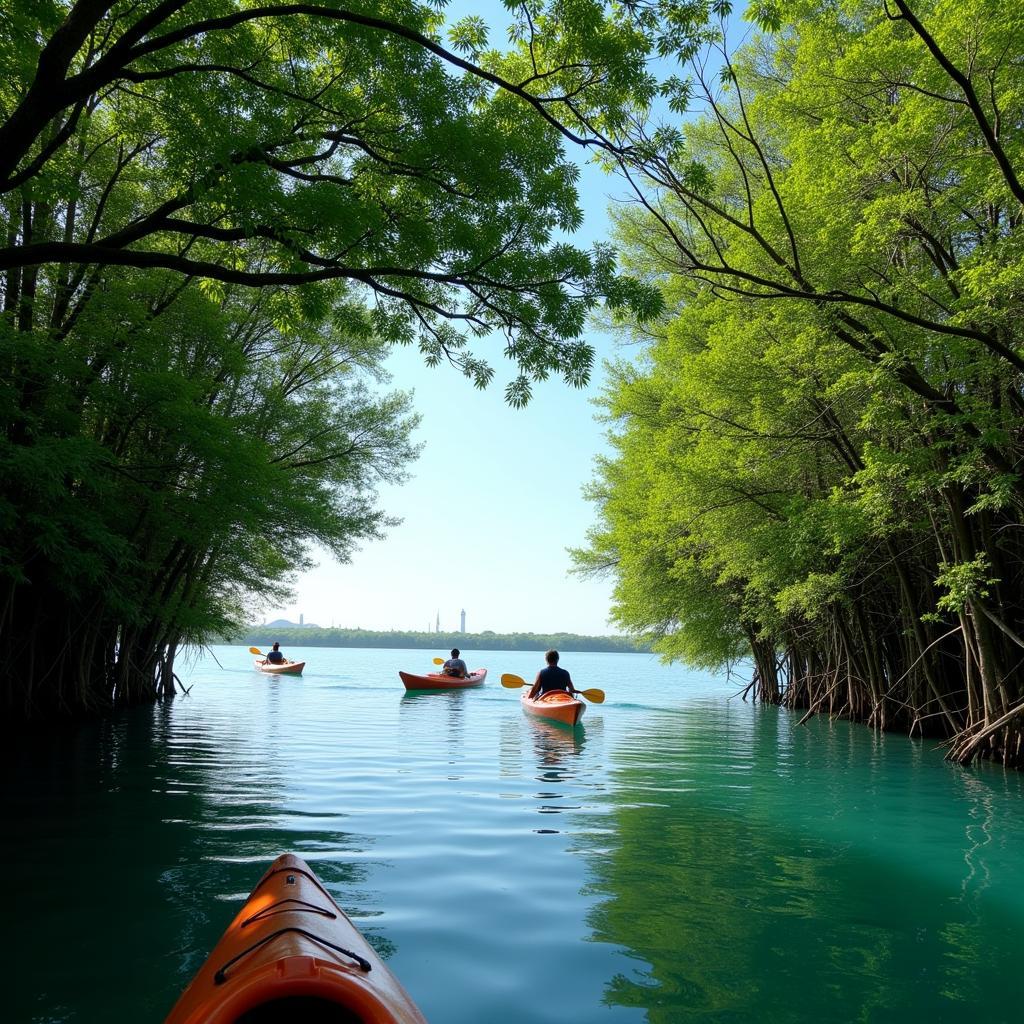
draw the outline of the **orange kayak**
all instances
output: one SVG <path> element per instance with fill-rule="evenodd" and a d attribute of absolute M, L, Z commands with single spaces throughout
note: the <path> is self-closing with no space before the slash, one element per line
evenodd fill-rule
<path fill-rule="evenodd" d="M 301 675 L 306 662 L 286 662 L 282 664 L 264 663 L 261 658 L 254 659 L 255 668 L 259 671 L 271 674 L 278 674 Z"/>
<path fill-rule="evenodd" d="M 287 853 L 274 861 L 169 1015 L 164 1024 L 267 1024 L 309 1022 L 363 1022 L 367 1024 L 426 1024 L 425 1018 L 394 976 L 322 886 L 305 861 Z"/>
<path fill-rule="evenodd" d="M 565 691 L 550 691 L 535 700 L 530 699 L 525 691 L 521 696 L 521 703 L 524 711 L 534 716 L 574 726 L 579 722 L 586 708 L 584 701 L 574 697 Z"/>
<path fill-rule="evenodd" d="M 487 669 L 476 669 L 464 678 L 435 673 L 420 675 L 399 671 L 400 678 L 408 690 L 445 689 L 468 688 L 482 685 L 486 679 Z"/>

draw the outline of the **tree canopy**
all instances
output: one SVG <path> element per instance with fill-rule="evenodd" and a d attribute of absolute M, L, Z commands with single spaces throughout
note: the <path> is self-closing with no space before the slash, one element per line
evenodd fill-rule
<path fill-rule="evenodd" d="M 17 8 L 0 25 L 0 192 L 17 211 L 25 194 L 46 205 L 33 223 L 12 222 L 0 251 L 0 270 L 42 267 L 52 277 L 68 266 L 162 268 L 212 282 L 258 286 L 340 282 L 347 308 L 387 341 L 418 342 L 429 360 L 450 358 L 482 385 L 494 372 L 485 359 L 465 349 L 467 338 L 497 333 L 520 372 L 508 394 L 517 403 L 529 396 L 529 380 L 558 371 L 578 385 L 590 372 L 591 348 L 579 340 L 587 311 L 598 297 L 640 310 L 654 297 L 615 275 L 610 250 L 580 251 L 557 237 L 580 225 L 576 165 L 563 152 L 562 142 L 608 146 L 600 123 L 618 123 L 652 88 L 642 62 L 649 44 L 629 16 L 614 18 L 594 1 L 521 6 L 509 53 L 490 48 L 483 21 L 471 16 L 444 32 L 443 16 L 432 6 L 399 2 L 265 4 L 212 0 L 172 0 L 125 3 L 49 1 Z"/>
<path fill-rule="evenodd" d="M 416 343 L 430 364 L 447 359 L 482 387 L 495 372 L 480 347 L 497 340 L 513 369 L 505 395 L 514 405 L 527 402 L 532 381 L 557 373 L 576 386 L 588 378 L 593 353 L 582 337 L 588 311 L 600 300 L 642 317 L 661 302 L 655 290 L 617 274 L 609 246 L 583 251 L 565 240 L 580 221 L 575 165 L 564 146 L 609 147 L 607 131 L 651 93 L 644 62 L 649 46 L 633 11 L 586 0 L 514 7 L 510 45 L 495 49 L 476 15 L 448 27 L 437 7 L 389 0 L 264 4 L 238 0 L 37 0 L 0 11 L 0 317 L 0 475 L 0 622 L 10 643 L 0 677 L 0 706 L 19 714 L 86 710 L 173 694 L 175 650 L 232 629 L 248 617 L 250 601 L 285 589 L 315 540 L 345 559 L 358 542 L 380 537 L 390 521 L 374 500 L 378 480 L 400 480 L 414 452 L 408 396 L 377 393 L 388 345 Z"/>
<path fill-rule="evenodd" d="M 675 111 L 699 104 L 705 113 L 683 125 L 634 123 L 614 160 L 637 201 L 619 216 L 619 236 L 633 272 L 662 289 L 667 312 L 655 330 L 632 328 L 645 342 L 645 362 L 616 368 L 603 404 L 614 431 L 615 456 L 601 465 L 593 489 L 602 520 L 577 560 L 582 571 L 611 571 L 617 579 L 617 622 L 651 637 L 663 654 L 710 665 L 752 653 L 757 669 L 754 690 L 765 699 L 951 738 L 953 756 L 967 760 L 981 752 L 1015 762 L 1021 757 L 1024 550 L 1020 548 L 1022 385 L 1021 291 L 1022 13 L 1010 2 L 798 2 L 753 4 L 747 12 L 763 30 L 736 51 L 728 44 L 728 22 L 710 26 L 688 77 L 665 81 L 662 91 Z"/>

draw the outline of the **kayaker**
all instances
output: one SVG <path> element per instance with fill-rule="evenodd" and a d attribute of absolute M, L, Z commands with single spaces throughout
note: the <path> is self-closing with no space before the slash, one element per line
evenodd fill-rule
<path fill-rule="evenodd" d="M 286 659 L 284 655 L 280 650 L 280 646 L 279 642 L 273 642 L 272 649 L 266 656 L 265 663 L 276 664 L 282 664 L 286 662 Z"/>
<path fill-rule="evenodd" d="M 456 678 L 465 678 L 468 674 L 468 668 L 466 662 L 460 658 L 460 651 L 457 647 L 451 650 L 451 657 L 444 663 L 442 670 L 443 674 Z"/>
<path fill-rule="evenodd" d="M 531 700 L 551 691 L 562 690 L 574 695 L 578 692 L 572 682 L 569 672 L 558 666 L 559 652 L 553 649 L 546 652 L 545 657 L 548 666 L 539 671 L 535 681 L 528 695 Z"/>

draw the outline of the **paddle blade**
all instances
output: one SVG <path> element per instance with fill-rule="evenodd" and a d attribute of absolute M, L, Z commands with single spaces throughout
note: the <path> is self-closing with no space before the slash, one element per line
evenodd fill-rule
<path fill-rule="evenodd" d="M 509 688 L 519 688 L 528 684 L 519 676 L 512 674 L 503 674 L 501 677 L 501 682 L 504 687 Z"/>
<path fill-rule="evenodd" d="M 433 664 L 440 666 L 444 664 L 444 660 L 440 658 L 436 657 L 433 660 Z"/>
<path fill-rule="evenodd" d="M 595 688 L 577 691 L 578 693 L 591 702 L 599 705 L 605 701 L 605 694 L 603 690 Z"/>
<path fill-rule="evenodd" d="M 249 650 L 250 653 L 256 655 L 262 655 L 263 653 L 259 648 L 255 647 L 250 647 Z"/>

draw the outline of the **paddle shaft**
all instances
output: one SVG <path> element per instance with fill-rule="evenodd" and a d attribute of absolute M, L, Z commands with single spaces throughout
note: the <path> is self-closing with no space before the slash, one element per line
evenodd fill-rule
<path fill-rule="evenodd" d="M 602 703 L 605 699 L 605 694 L 603 690 L 596 688 L 574 691 L 592 703 Z M 504 674 L 501 678 L 502 685 L 507 688 L 520 688 L 529 684 L 520 677 L 513 674 Z"/>
<path fill-rule="evenodd" d="M 259 649 L 255 647 L 250 647 L 249 652 L 254 655 L 259 656 L 264 658 L 264 663 L 266 663 L 266 655 Z M 294 660 L 286 659 L 281 664 L 295 664 Z"/>

